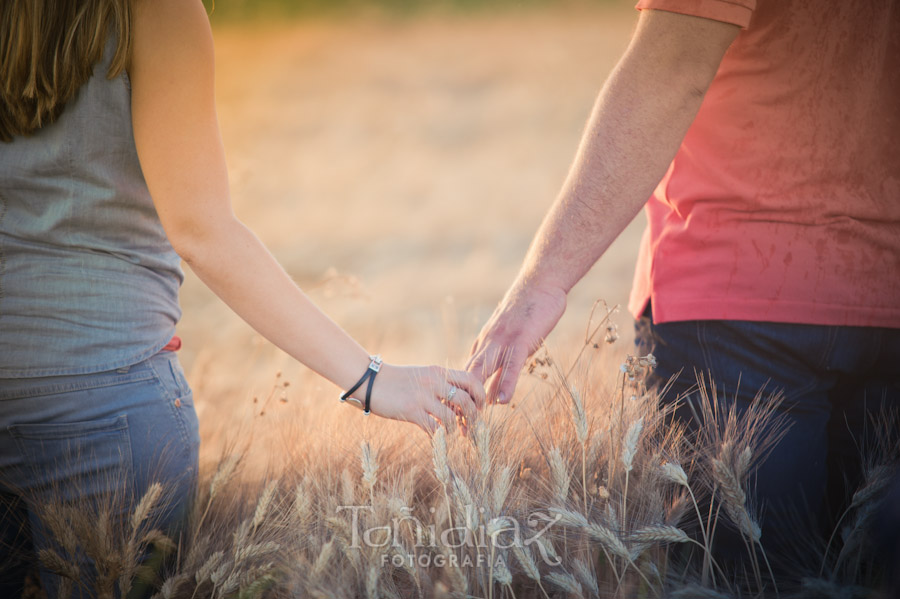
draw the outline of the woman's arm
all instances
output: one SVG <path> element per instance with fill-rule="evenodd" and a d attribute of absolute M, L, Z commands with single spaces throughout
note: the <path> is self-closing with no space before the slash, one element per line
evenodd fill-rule
<path fill-rule="evenodd" d="M 255 235 L 236 218 L 231 207 L 225 158 L 217 121 L 214 94 L 214 50 L 208 19 L 200 0 L 153 0 L 139 3 L 136 11 L 134 47 L 129 73 L 132 83 L 132 113 L 135 141 L 144 175 L 163 226 L 174 248 L 208 286 L 257 331 L 286 352 L 343 389 L 350 388 L 365 371 L 369 363 L 368 353 L 333 321 L 320 311 L 289 277 Z M 400 367 L 385 365 L 374 383 L 372 412 L 390 418 L 412 421 L 429 430 L 434 430 L 433 416 L 448 424 L 455 418 L 453 412 L 439 402 L 452 384 L 463 391 L 454 396 L 454 403 L 471 417 L 484 392 L 478 379 L 466 373 L 433 367 L 425 368 Z"/>

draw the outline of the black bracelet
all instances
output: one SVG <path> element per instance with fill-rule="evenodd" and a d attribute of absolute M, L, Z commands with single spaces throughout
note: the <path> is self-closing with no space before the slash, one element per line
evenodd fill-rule
<path fill-rule="evenodd" d="M 364 409 L 364 414 L 368 415 L 370 412 L 371 395 L 375 378 L 380 370 L 383 363 L 382 359 L 380 355 L 370 356 L 371 361 L 366 371 L 354 386 L 340 396 L 340 402 L 352 401 Z M 368 383 L 364 405 L 357 399 L 350 396 L 368 379 Z"/>

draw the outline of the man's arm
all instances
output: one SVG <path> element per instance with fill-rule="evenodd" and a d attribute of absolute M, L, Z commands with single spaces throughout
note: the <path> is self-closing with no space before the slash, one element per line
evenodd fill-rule
<path fill-rule="evenodd" d="M 522 366 L 558 322 L 565 309 L 567 292 L 579 281 L 639 211 L 665 173 L 692 122 L 724 54 L 740 30 L 736 25 L 663 11 L 645 10 L 640 15 L 638 26 L 631 43 L 600 92 L 570 171 L 558 197 L 538 230 L 518 276 L 475 341 L 467 369 L 485 379 L 497 373 L 489 388 L 489 397 L 504 403 L 511 398 Z"/>

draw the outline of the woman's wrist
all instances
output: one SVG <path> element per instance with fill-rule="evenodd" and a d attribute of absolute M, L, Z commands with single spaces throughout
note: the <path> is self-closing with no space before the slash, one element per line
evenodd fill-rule
<path fill-rule="evenodd" d="M 355 405 L 362 408 L 367 416 L 371 410 L 371 398 L 375 380 L 381 369 L 383 361 L 380 355 L 370 356 L 370 361 L 362 376 L 348 389 L 339 396 L 342 402 L 350 402 Z M 364 400 L 357 395 L 364 394 Z"/>

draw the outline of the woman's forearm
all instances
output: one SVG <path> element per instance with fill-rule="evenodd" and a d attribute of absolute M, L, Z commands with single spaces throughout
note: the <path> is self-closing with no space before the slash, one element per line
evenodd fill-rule
<path fill-rule="evenodd" d="M 141 167 L 163 228 L 176 250 L 208 286 L 258 332 L 291 355 L 344 390 L 353 386 L 370 365 L 367 352 L 308 299 L 273 258 L 256 236 L 234 217 L 230 203 L 226 162 L 216 116 L 214 86 L 214 51 L 208 19 L 200 1 L 157 0 L 141 4 L 135 15 L 134 50 L 128 72 L 132 83 L 132 125 Z M 413 422 L 427 430 L 435 430 L 435 418 L 451 426 L 456 410 L 471 417 L 485 395 L 479 380 L 467 373 L 438 367 L 407 367 L 385 364 L 371 390 L 371 412 L 384 417 Z M 356 400 L 368 396 L 367 389 L 355 392 Z"/>
<path fill-rule="evenodd" d="M 198 277 L 242 318 L 263 336 L 293 357 L 343 389 L 349 388 L 365 370 L 369 362 L 368 353 L 340 327 L 319 309 L 294 282 L 256 236 L 236 218 L 231 218 L 208 228 L 198 240 L 181 242 L 176 248 Z"/>

